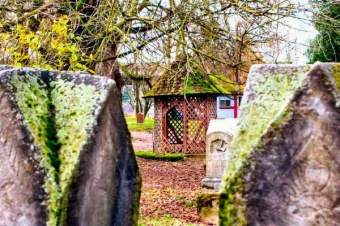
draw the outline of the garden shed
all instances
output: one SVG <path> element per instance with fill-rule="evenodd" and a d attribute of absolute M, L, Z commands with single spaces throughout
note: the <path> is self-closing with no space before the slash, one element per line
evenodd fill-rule
<path fill-rule="evenodd" d="M 154 98 L 154 103 L 155 113 L 154 118 L 155 122 L 154 129 L 154 151 L 161 153 L 205 154 L 206 138 L 206 133 L 210 119 L 216 119 L 217 115 L 217 103 L 216 98 L 220 95 L 233 95 L 239 93 L 241 88 L 223 75 L 210 75 L 202 72 L 203 70 L 194 69 L 189 72 L 183 62 L 176 62 L 171 66 L 171 70 L 164 73 L 148 94 L 143 97 L 148 98 Z"/>

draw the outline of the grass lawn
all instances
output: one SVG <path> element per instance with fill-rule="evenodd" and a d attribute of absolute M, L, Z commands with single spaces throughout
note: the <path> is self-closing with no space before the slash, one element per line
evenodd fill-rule
<path fill-rule="evenodd" d="M 154 119 L 152 118 L 145 118 L 145 122 L 143 123 L 137 123 L 137 121 L 135 117 L 125 117 L 128 127 L 129 130 L 132 131 L 137 131 L 152 132 L 154 128 Z"/>

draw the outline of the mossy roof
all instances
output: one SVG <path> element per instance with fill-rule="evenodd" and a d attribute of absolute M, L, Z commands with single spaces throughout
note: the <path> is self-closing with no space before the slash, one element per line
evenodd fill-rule
<path fill-rule="evenodd" d="M 144 97 L 168 96 L 177 95 L 191 95 L 208 94 L 225 95 L 235 93 L 243 93 L 243 87 L 233 82 L 224 75 L 208 75 L 201 72 L 202 71 L 197 69 L 187 74 L 187 70 L 182 67 L 172 65 L 172 69 L 164 73 L 159 80 L 153 87 Z M 177 68 L 175 70 L 173 68 Z"/>

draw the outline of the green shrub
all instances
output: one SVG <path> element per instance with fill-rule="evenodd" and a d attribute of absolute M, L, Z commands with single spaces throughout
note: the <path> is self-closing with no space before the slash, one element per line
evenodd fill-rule
<path fill-rule="evenodd" d="M 184 155 L 180 153 L 174 154 L 166 153 L 168 154 L 162 154 L 160 155 L 154 152 L 150 151 L 138 151 L 134 153 L 137 157 L 141 157 L 142 158 L 156 160 L 172 162 L 179 161 L 184 159 Z"/>

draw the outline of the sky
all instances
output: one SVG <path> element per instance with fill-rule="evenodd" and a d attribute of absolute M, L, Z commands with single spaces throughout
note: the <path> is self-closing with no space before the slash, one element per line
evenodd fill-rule
<path fill-rule="evenodd" d="M 299 18 L 286 18 L 285 24 L 288 24 L 289 27 L 280 26 L 279 30 L 279 35 L 284 36 L 288 42 L 282 43 L 280 47 L 283 49 L 280 53 L 276 53 L 276 56 L 268 56 L 264 56 L 265 61 L 269 63 L 282 62 L 287 62 L 288 57 L 292 63 L 298 64 L 302 64 L 307 63 L 308 60 L 306 54 L 309 42 L 314 38 L 317 33 L 312 23 L 307 20 L 312 16 L 300 13 L 296 16 Z M 297 3 L 304 5 L 308 4 L 308 0 L 296 0 L 296 4 Z M 268 52 L 272 51 L 267 47 L 266 47 L 268 51 Z"/>
<path fill-rule="evenodd" d="M 305 14 L 301 12 L 296 16 L 300 18 L 300 19 L 289 18 L 288 20 L 288 24 L 292 27 L 289 32 L 289 37 L 291 41 L 296 42 L 296 46 L 294 46 L 293 51 L 294 56 L 292 60 L 292 63 L 303 64 L 303 63 L 307 63 L 308 61 L 306 54 L 305 54 L 307 50 L 309 43 L 317 34 L 318 33 L 314 27 L 314 25 L 309 21 L 312 15 Z M 297 2 L 304 5 L 308 4 L 308 0 L 296 0 L 296 2 Z"/>
<path fill-rule="evenodd" d="M 297 44 L 292 44 L 292 52 L 291 50 L 292 58 L 292 63 L 302 64 L 303 63 L 307 63 L 308 61 L 306 54 L 307 49 L 310 42 L 317 34 L 317 32 L 314 27 L 310 24 L 301 21 L 296 19 L 291 19 L 289 23 L 291 23 L 293 28 L 291 29 L 290 30 L 289 34 L 289 38 L 292 42 Z"/>

